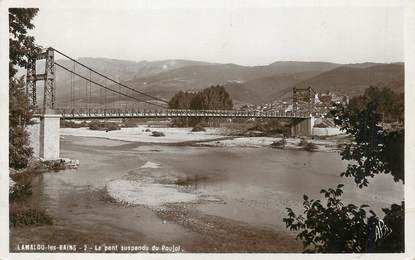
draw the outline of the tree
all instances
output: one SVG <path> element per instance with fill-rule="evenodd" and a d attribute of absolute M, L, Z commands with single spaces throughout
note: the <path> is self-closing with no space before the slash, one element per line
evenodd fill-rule
<path fill-rule="evenodd" d="M 190 104 L 190 109 L 205 110 L 228 110 L 233 108 L 232 100 L 230 96 L 223 86 L 218 85 L 216 86 L 212 86 L 208 88 L 204 89 L 200 92 L 198 92 L 192 100 Z"/>
<path fill-rule="evenodd" d="M 184 109 L 207 110 L 225 110 L 232 109 L 233 105 L 232 100 L 230 96 L 223 86 L 216 85 L 218 86 L 212 86 L 208 88 L 202 90 L 196 93 L 189 92 L 185 92 L 181 91 L 175 94 L 169 102 L 169 108 L 176 109 Z"/>
<path fill-rule="evenodd" d="M 31 113 L 27 107 L 28 101 L 24 91 L 24 81 L 21 79 L 17 80 L 12 78 L 9 83 L 9 167 L 16 169 L 24 168 L 32 155 L 32 149 L 29 145 L 28 134 L 26 131 L 26 125 L 30 123 L 31 117 Z"/>
<path fill-rule="evenodd" d="M 383 113 L 392 113 L 389 111 L 395 111 L 395 105 L 401 106 L 402 100 L 398 101 L 399 97 L 404 98 L 391 91 L 381 90 L 372 87 L 367 90 L 363 96 L 352 99 L 348 106 L 337 105 L 331 114 L 336 124 L 348 134 L 354 137 L 354 142 L 345 146 L 345 148 L 341 153 L 342 159 L 350 161 L 346 170 L 340 176 L 353 177 L 355 182 L 361 187 L 368 185 L 368 177 L 372 178 L 378 173 L 391 174 L 396 182 L 400 181 L 404 182 L 404 130 L 400 129 L 392 131 L 388 131 L 382 128 L 381 123 Z M 402 119 L 404 115 L 393 115 Z M 388 104 L 388 100 L 397 100 Z M 403 114 L 403 107 L 398 109 Z"/>
<path fill-rule="evenodd" d="M 177 93 L 171 98 L 171 99 L 168 104 L 169 108 L 174 109 L 189 109 L 190 107 L 191 100 L 193 99 L 196 94 L 194 93 L 181 91 Z"/>
<path fill-rule="evenodd" d="M 9 70 L 9 167 L 19 169 L 26 166 L 32 154 L 32 150 L 29 145 L 28 134 L 26 130 L 26 125 L 30 123 L 32 114 L 29 109 L 28 100 L 25 94 L 24 83 L 23 78 L 17 79 L 15 77 L 17 70 L 16 66 L 26 67 L 29 59 L 35 55 L 39 51 L 39 47 L 35 46 L 34 37 L 27 35 L 28 30 L 33 29 L 32 21 L 39 9 L 9 8 L 9 28 L 10 36 L 9 41 L 10 45 Z"/>
<path fill-rule="evenodd" d="M 361 103 L 366 104 L 370 102 L 374 103 L 378 106 L 376 110 L 382 117 L 382 122 L 389 122 L 398 121 L 403 122 L 404 118 L 404 94 L 402 93 L 399 94 L 386 87 L 380 88 L 371 86 L 366 90 L 364 95 L 360 97 Z"/>
<path fill-rule="evenodd" d="M 304 252 L 331 253 L 359 253 L 382 252 L 404 252 L 404 202 L 400 205 L 392 204 L 390 209 L 386 208 L 382 209 L 385 215 L 382 221 L 371 209 L 369 217 L 366 210 L 370 205 L 363 205 L 357 206 L 353 204 L 344 205 L 341 199 L 343 184 L 339 184 L 336 188 L 321 189 L 320 193 L 324 195 L 325 204 L 320 200 L 309 199 L 307 195 L 303 196 L 304 215 L 297 215 L 291 208 L 287 208 L 288 217 L 283 219 L 286 225 L 290 230 L 299 232 L 296 238 L 303 241 Z M 381 226 L 387 227 L 387 229 L 380 231 Z M 380 232 L 384 232 L 384 236 L 380 236 Z"/>
<path fill-rule="evenodd" d="M 299 231 L 297 238 L 302 240 L 305 252 L 404 252 L 404 201 L 400 205 L 394 204 L 389 208 L 382 209 L 385 215 L 383 219 L 379 218 L 373 211 L 369 210 L 371 216 L 367 216 L 366 209 L 369 205 L 356 206 L 352 204 L 344 205 L 340 198 L 343 191 L 340 183 L 336 188 L 322 189 L 320 193 L 324 195 L 325 204 L 320 200 L 309 200 L 308 196 L 304 195 L 304 216 L 295 214 L 292 209 L 287 208 L 289 217 L 282 219 L 290 230 Z M 388 111 L 393 104 L 384 102 L 387 98 L 397 98 L 383 96 L 387 91 L 369 88 L 363 96 L 352 99 L 348 106 L 339 106 L 331 113 L 335 118 L 335 122 L 350 135 L 354 137 L 354 141 L 341 152 L 342 159 L 353 161 L 341 175 L 345 177 L 352 177 L 360 189 L 369 185 L 368 178 L 372 178 L 380 173 L 391 174 L 395 182 L 404 181 L 404 163 L 403 158 L 404 148 L 403 130 L 386 131 L 381 126 L 381 119 L 380 112 Z M 387 227 L 384 234 L 380 239 L 379 232 L 379 226 Z"/>
<path fill-rule="evenodd" d="M 304 200 L 303 205 L 305 209 L 304 214 L 306 218 L 302 216 L 298 216 L 289 208 L 287 208 L 288 214 L 288 218 L 283 219 L 289 229 L 295 231 L 302 230 L 297 237 L 303 241 L 305 252 L 345 253 L 358 252 L 362 252 L 366 247 L 367 241 L 368 225 L 366 219 L 366 212 L 364 209 L 368 205 L 362 205 L 358 207 L 352 204 L 344 206 L 339 197 L 343 194 L 342 186 L 344 185 L 340 184 L 335 189 L 321 190 L 327 202 L 325 207 L 320 200 L 309 200 L 308 196 L 304 195 Z"/>
<path fill-rule="evenodd" d="M 169 108 L 174 109 L 183 109 L 206 110 L 225 110 L 232 109 L 233 107 L 232 99 L 223 86 L 216 85 L 202 90 L 196 93 L 186 92 L 181 91 L 174 95 L 172 99 L 169 102 Z M 181 119 L 175 120 L 176 124 L 182 126 L 194 126 L 200 123 L 204 119 L 200 118 L 185 119 L 187 120 Z"/>
<path fill-rule="evenodd" d="M 27 35 L 28 31 L 34 28 L 32 21 L 37 14 L 39 9 L 31 8 L 10 8 L 9 11 L 9 74 L 9 78 L 14 77 L 17 72 L 16 66 L 26 67 L 29 59 L 35 56 L 39 51 L 39 47 L 35 45 L 35 40 L 33 36 Z"/>

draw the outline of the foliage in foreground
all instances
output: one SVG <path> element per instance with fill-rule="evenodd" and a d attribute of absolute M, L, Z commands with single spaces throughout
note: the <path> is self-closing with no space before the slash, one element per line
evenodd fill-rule
<path fill-rule="evenodd" d="M 403 211 L 404 205 L 399 205 L 393 204 L 390 209 L 383 209 L 385 216 L 382 223 L 373 211 L 369 209 L 370 217 L 366 211 L 369 206 L 365 205 L 357 206 L 353 204 L 344 205 L 340 198 L 343 192 L 343 185 L 339 184 L 336 188 L 323 189 L 319 192 L 324 195 L 325 204 L 320 200 L 309 199 L 305 194 L 303 205 L 305 210 L 304 215 L 296 215 L 291 208 L 287 208 L 288 213 L 288 217 L 283 219 L 289 229 L 293 231 L 300 231 L 296 237 L 303 241 L 304 252 L 331 253 L 381 252 L 403 252 L 403 246 L 404 235 L 403 224 L 404 218 Z M 380 228 L 384 225 L 388 226 L 388 230 Z"/>
<path fill-rule="evenodd" d="M 349 253 L 380 252 L 404 252 L 404 204 L 402 200 L 401 205 L 393 204 L 388 208 L 383 208 L 384 217 L 382 219 L 371 210 L 369 217 L 366 211 L 369 205 L 357 206 L 353 204 L 344 205 L 341 199 L 343 185 L 339 184 L 336 188 L 332 188 L 320 190 L 324 197 L 325 205 L 319 200 L 309 200 L 308 196 L 304 194 L 304 215 L 297 215 L 291 208 L 287 208 L 288 217 L 283 219 L 288 229 L 298 232 L 297 239 L 303 240 L 304 252 L 334 253 L 338 252 Z M 395 182 L 404 181 L 404 129 L 397 129 L 387 132 L 382 126 L 380 111 L 388 111 L 388 102 L 384 102 L 386 91 L 379 91 L 370 87 L 364 96 L 352 99 L 348 107 L 338 106 L 332 113 L 336 123 L 349 134 L 354 137 L 354 142 L 347 144 L 341 153 L 342 159 L 351 161 L 345 171 L 340 175 L 344 177 L 353 177 L 354 181 L 359 188 L 363 188 L 369 185 L 368 178 L 372 178 L 381 173 L 392 175 Z M 395 108 L 390 110 L 392 114 L 400 110 Z"/>
<path fill-rule="evenodd" d="M 335 123 L 340 126 L 342 130 L 354 137 L 354 142 L 347 144 L 341 154 L 343 160 L 352 161 L 348 165 L 347 170 L 340 175 L 347 177 L 353 177 L 355 182 L 361 188 L 369 184 L 368 177 L 372 178 L 379 173 L 391 174 L 396 182 L 400 181 L 404 182 L 404 130 L 400 129 L 392 131 L 383 130 L 381 121 L 382 117 L 381 111 L 385 111 L 383 99 L 379 97 L 379 92 L 370 87 L 363 97 L 359 97 L 352 99 L 349 106 L 338 106 L 331 113 L 334 118 Z M 397 95 L 393 93 L 389 95 Z"/>

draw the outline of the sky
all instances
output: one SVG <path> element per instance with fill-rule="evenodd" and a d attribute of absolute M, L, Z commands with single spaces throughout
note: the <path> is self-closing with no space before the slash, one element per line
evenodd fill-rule
<path fill-rule="evenodd" d="M 399 7 L 386 7 L 344 6 L 342 7 L 289 7 L 267 8 L 154 8 L 150 9 L 136 8 L 84 8 L 80 9 L 56 8 L 40 8 L 38 15 L 34 20 L 35 28 L 31 33 L 35 36 L 37 43 L 45 47 L 51 46 L 73 57 L 102 57 L 138 61 L 145 60 L 184 59 L 223 63 L 232 63 L 251 66 L 258 65 L 266 65 L 276 61 L 324 61 L 340 63 L 379 62 L 401 62 L 404 58 L 404 9 Z"/>

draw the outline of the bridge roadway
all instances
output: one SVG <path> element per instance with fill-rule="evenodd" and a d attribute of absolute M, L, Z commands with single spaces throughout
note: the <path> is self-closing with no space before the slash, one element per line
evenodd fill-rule
<path fill-rule="evenodd" d="M 145 110 L 123 109 L 84 109 L 80 108 L 76 109 L 62 109 L 55 109 L 55 113 L 62 116 L 63 119 L 77 119 L 81 120 L 96 119 L 108 119 L 131 118 L 174 118 L 197 117 L 222 118 L 269 118 L 292 119 L 307 119 L 311 118 L 311 115 L 306 113 L 279 112 L 273 111 L 266 112 L 252 111 L 224 110 L 192 110 L 178 109 L 156 110 Z"/>

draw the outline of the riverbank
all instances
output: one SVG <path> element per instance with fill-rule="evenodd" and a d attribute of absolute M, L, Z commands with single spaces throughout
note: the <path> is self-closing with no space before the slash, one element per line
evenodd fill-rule
<path fill-rule="evenodd" d="M 124 128 L 117 130 L 109 131 L 91 130 L 85 127 L 81 128 L 61 128 L 60 131 L 61 136 L 95 137 L 128 142 L 153 143 L 159 143 L 170 144 L 189 141 L 200 141 L 212 139 L 222 138 L 226 137 L 227 133 L 224 129 L 216 128 L 207 128 L 206 131 L 196 132 L 191 132 L 192 128 L 159 127 L 139 125 L 141 126 Z M 164 136 L 153 136 L 152 132 L 159 132 L 164 133 Z"/>
<path fill-rule="evenodd" d="M 104 138 L 112 140 L 153 144 L 188 145 L 195 146 L 218 147 L 270 147 L 274 143 L 282 142 L 283 137 L 247 137 L 233 134 L 232 131 L 225 128 L 206 128 L 206 131 L 196 132 L 192 132 L 192 128 L 159 127 L 149 126 L 136 126 L 138 127 L 124 128 L 120 130 L 108 131 L 101 131 L 91 130 L 87 128 L 61 128 L 61 136 L 70 136 L 89 137 Z M 308 138 L 284 138 L 285 145 L 277 148 L 296 150 L 305 148 L 304 141 L 311 143 L 315 146 L 311 151 L 328 152 L 338 152 L 344 144 L 350 142 L 350 138 L 345 135 L 339 135 L 337 136 Z M 152 135 L 152 132 L 161 132 L 165 135 L 156 137 Z"/>
<path fill-rule="evenodd" d="M 67 159 L 62 159 L 47 161 L 37 158 L 32 158 L 28 163 L 28 165 L 24 168 L 19 170 L 9 169 L 9 222 L 10 226 L 16 227 L 30 225 L 50 225 L 53 223 L 53 219 L 46 213 L 44 208 L 38 203 L 33 203 L 32 198 L 33 191 L 32 188 L 32 181 L 35 176 L 39 176 L 46 172 L 57 172 L 64 169 L 71 168 L 75 168 L 80 164 L 75 161 Z"/>

